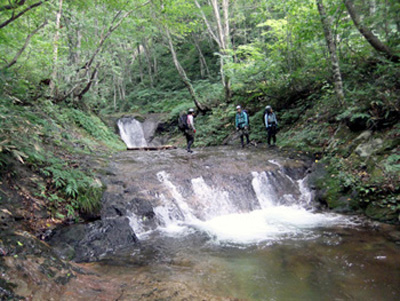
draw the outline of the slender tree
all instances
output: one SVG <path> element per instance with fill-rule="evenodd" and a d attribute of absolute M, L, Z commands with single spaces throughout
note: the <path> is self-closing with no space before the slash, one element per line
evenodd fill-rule
<path fill-rule="evenodd" d="M 59 0 L 59 5 L 58 10 L 56 16 L 56 30 L 54 38 L 53 47 L 53 71 L 51 76 L 50 89 L 50 96 L 55 97 L 57 93 L 55 89 L 56 87 L 57 75 L 58 55 L 59 38 L 60 34 L 60 23 L 62 14 L 63 6 L 63 0 Z"/>
<path fill-rule="evenodd" d="M 172 38 L 169 30 L 168 27 L 165 27 L 165 31 L 168 42 L 168 46 L 172 56 L 174 64 L 183 82 L 187 88 L 193 100 L 195 105 L 199 111 L 204 112 L 207 110 L 200 102 L 198 99 L 194 89 L 189 78 L 188 77 L 185 71 L 178 60 L 174 45 L 173 44 Z"/>
<path fill-rule="evenodd" d="M 215 30 L 213 27 L 198 0 L 193 0 L 200 11 L 200 12 L 206 26 L 208 33 L 217 44 L 220 49 L 220 70 L 222 83 L 225 89 L 225 93 L 226 99 L 229 102 L 232 96 L 231 86 L 231 82 L 230 78 L 226 74 L 224 69 L 225 61 L 226 57 L 229 56 L 230 42 L 230 36 L 229 13 L 229 0 L 222 0 L 222 3 L 216 0 L 210 0 L 209 3 L 212 7 L 215 24 Z M 222 9 L 222 15 L 220 14 Z"/>
<path fill-rule="evenodd" d="M 331 22 L 326 13 L 325 8 L 323 4 L 323 0 L 316 0 L 317 5 L 321 20 L 328 49 L 330 55 L 331 65 L 333 76 L 334 82 L 334 86 L 338 102 L 342 105 L 344 104 L 344 98 L 343 85 L 338 56 L 337 57 L 336 45 L 332 31 L 331 26 Z"/>

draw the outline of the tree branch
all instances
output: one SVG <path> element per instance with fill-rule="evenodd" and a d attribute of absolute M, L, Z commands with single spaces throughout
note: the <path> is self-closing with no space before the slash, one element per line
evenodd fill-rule
<path fill-rule="evenodd" d="M 219 38 L 215 35 L 207 18 L 205 14 L 197 0 L 193 0 L 200 11 L 203 19 L 206 25 L 208 31 L 210 35 L 222 50 L 223 46 Z"/>
<path fill-rule="evenodd" d="M 93 71 L 91 76 L 85 87 L 77 96 L 80 101 L 85 93 L 86 94 L 89 90 L 91 86 L 95 79 L 96 75 L 98 71 L 99 64 L 97 64 L 97 65 Z"/>
<path fill-rule="evenodd" d="M 140 7 L 138 7 L 125 13 L 115 25 L 113 25 L 113 24 L 118 17 L 122 12 L 123 11 L 119 11 L 113 18 L 112 24 L 110 26 L 107 32 L 100 41 L 97 48 L 90 59 L 85 63 L 85 65 L 78 69 L 78 71 L 84 69 L 88 70 L 92 64 L 94 60 L 97 55 L 101 50 L 105 42 L 112 33 L 114 31 L 120 26 L 124 19 L 128 17 L 131 14 L 137 9 Z M 150 3 L 152 1 L 150 0 L 140 6 L 142 7 Z"/>
<path fill-rule="evenodd" d="M 359 31 L 365 38 L 373 48 L 379 52 L 383 53 L 389 60 L 396 63 L 400 62 L 400 56 L 394 54 L 392 50 L 386 45 L 381 41 L 380 41 L 378 37 L 373 34 L 373 32 L 363 25 L 360 16 L 357 14 L 355 6 L 351 0 L 343 0 L 346 7 L 352 19 L 354 24 Z"/>
<path fill-rule="evenodd" d="M 45 22 L 41 24 L 41 25 L 28 35 L 23 46 L 18 52 L 13 59 L 5 68 L 7 69 L 14 65 L 17 61 L 20 56 L 26 48 L 28 45 L 32 36 L 36 34 L 40 29 L 46 26 L 48 22 L 47 23 L 47 19 Z"/>
<path fill-rule="evenodd" d="M 6 26 L 17 19 L 23 15 L 27 12 L 34 8 L 39 6 L 45 2 L 50 1 L 48 0 L 43 0 L 31 5 L 16 15 L 13 15 L 11 18 L 4 22 L 0 24 L 0 29 Z"/>
<path fill-rule="evenodd" d="M 0 8 L 0 12 L 6 10 L 11 10 L 17 8 L 19 6 L 20 6 L 24 5 L 26 0 L 20 0 L 18 1 L 13 4 L 5 5 L 1 7 Z"/>

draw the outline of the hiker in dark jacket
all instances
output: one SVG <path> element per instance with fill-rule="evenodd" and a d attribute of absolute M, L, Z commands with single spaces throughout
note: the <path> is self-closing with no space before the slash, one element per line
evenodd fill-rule
<path fill-rule="evenodd" d="M 240 105 L 236 106 L 237 111 L 235 121 L 236 130 L 240 132 L 240 137 L 242 149 L 244 146 L 244 136 L 246 137 L 246 141 L 248 145 L 250 143 L 249 138 L 249 122 L 247 113 L 243 111 Z"/>
<path fill-rule="evenodd" d="M 269 146 L 271 145 L 271 138 L 273 141 L 273 145 L 277 144 L 276 143 L 276 136 L 278 125 L 277 118 L 270 105 L 267 105 L 265 109 L 264 118 L 264 124 L 265 124 L 268 135 L 268 137 L 267 141 Z"/>
<path fill-rule="evenodd" d="M 194 124 L 194 109 L 189 109 L 187 117 L 187 127 L 188 127 L 184 132 L 187 142 L 187 151 L 190 153 L 192 153 L 191 147 L 194 141 L 194 135 L 196 132 L 196 130 Z"/>

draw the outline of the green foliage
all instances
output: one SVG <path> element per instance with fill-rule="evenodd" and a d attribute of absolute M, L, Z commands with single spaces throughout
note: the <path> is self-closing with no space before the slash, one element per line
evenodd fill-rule
<path fill-rule="evenodd" d="M 95 139 L 99 143 L 107 145 L 112 148 L 121 149 L 125 148 L 120 141 L 116 136 L 100 119 L 100 118 L 92 114 L 88 114 L 76 109 L 66 109 L 60 117 L 60 118 L 64 119 L 64 122 L 72 121 L 77 127 L 81 128 L 90 136 Z"/>
<path fill-rule="evenodd" d="M 39 168 L 39 173 L 50 180 L 51 186 L 47 188 L 48 198 L 57 215 L 61 211 L 67 210 L 67 217 L 76 217 L 77 212 L 94 212 L 100 209 L 100 205 L 101 195 L 103 191 L 103 186 L 90 173 L 79 170 L 56 158 L 52 158 Z"/>
<path fill-rule="evenodd" d="M 327 133 L 327 126 L 319 124 L 318 126 L 307 126 L 303 128 L 291 129 L 285 132 L 280 135 L 280 145 L 287 147 L 294 147 L 303 151 L 317 152 L 322 150 L 327 141 L 328 136 Z"/>
<path fill-rule="evenodd" d="M 211 113 L 204 116 L 200 116 L 196 118 L 196 127 L 198 130 L 196 134 L 196 146 L 200 146 L 221 145 L 225 139 L 234 128 L 234 123 L 235 113 L 232 107 L 228 106 L 223 106 L 221 105 L 213 110 Z"/>
<path fill-rule="evenodd" d="M 319 188 L 326 191 L 325 197 L 328 204 L 332 209 L 339 205 L 338 200 L 342 195 L 352 195 L 352 197 L 348 197 L 347 201 L 349 202 L 348 206 L 352 207 L 357 206 L 364 208 L 371 206 L 374 208 L 384 208 L 389 213 L 396 213 L 400 212 L 400 199 L 398 193 L 400 189 L 400 185 L 389 178 L 379 178 L 371 176 L 368 169 L 360 167 L 355 160 L 345 159 L 337 157 L 326 157 L 320 162 L 327 166 L 327 174 L 316 181 Z M 399 162 L 399 156 L 394 155 L 387 158 L 384 164 L 385 169 L 390 162 Z M 398 170 L 399 166 L 395 167 L 397 171 L 396 175 L 398 178 Z"/>
<path fill-rule="evenodd" d="M 19 177 L 16 173 L 10 173 L 13 169 L 16 161 L 40 176 L 35 182 L 37 191 L 32 192 L 34 196 L 44 199 L 48 206 L 49 211 L 55 216 L 61 217 L 76 218 L 79 212 L 93 212 L 99 209 L 102 192 L 104 188 L 92 173 L 80 166 L 80 162 L 73 159 L 81 150 L 75 148 L 78 143 L 84 146 L 90 144 L 94 149 L 100 146 L 105 150 L 125 149 L 118 137 L 105 126 L 98 117 L 80 111 L 75 109 L 61 108 L 45 101 L 39 103 L 34 107 L 25 107 L 6 101 L 4 97 L 0 104 L 0 175 Z"/>
<path fill-rule="evenodd" d="M 389 156 L 384 160 L 383 167 L 384 165 L 384 170 L 389 174 L 395 176 L 400 174 L 400 155 L 398 154 L 393 154 Z"/>

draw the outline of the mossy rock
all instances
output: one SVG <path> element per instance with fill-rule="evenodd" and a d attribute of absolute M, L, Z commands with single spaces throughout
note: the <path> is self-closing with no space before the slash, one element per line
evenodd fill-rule
<path fill-rule="evenodd" d="M 390 208 L 386 207 L 382 207 L 378 205 L 372 203 L 366 208 L 365 213 L 366 215 L 371 218 L 382 222 L 398 222 L 399 213 L 390 209 Z"/>

